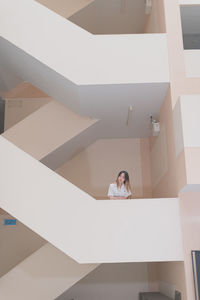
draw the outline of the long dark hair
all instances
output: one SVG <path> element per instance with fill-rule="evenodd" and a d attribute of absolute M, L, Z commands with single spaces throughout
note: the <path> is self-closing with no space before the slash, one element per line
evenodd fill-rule
<path fill-rule="evenodd" d="M 118 188 L 119 186 L 118 178 L 122 175 L 120 174 L 123 174 L 125 175 L 125 179 L 124 184 L 126 188 L 126 189 L 128 192 L 131 191 L 130 184 L 129 176 L 128 172 L 123 170 L 124 171 L 120 171 L 118 175 L 116 180 L 117 186 Z"/>

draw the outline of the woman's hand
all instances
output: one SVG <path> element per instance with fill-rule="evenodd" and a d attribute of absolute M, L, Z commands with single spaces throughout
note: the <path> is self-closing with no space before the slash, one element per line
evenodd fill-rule
<path fill-rule="evenodd" d="M 108 198 L 111 200 L 119 200 L 128 199 L 128 197 L 116 197 L 112 196 Z"/>

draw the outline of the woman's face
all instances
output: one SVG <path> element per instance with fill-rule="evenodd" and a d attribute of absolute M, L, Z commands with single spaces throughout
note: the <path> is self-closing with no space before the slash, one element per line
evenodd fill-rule
<path fill-rule="evenodd" d="M 118 182 L 121 184 L 123 184 L 125 181 L 125 175 L 123 172 L 118 178 Z"/>

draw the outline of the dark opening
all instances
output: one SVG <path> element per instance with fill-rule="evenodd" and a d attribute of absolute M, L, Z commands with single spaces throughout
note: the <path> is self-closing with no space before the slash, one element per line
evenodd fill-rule
<path fill-rule="evenodd" d="M 200 5 L 195 6 L 195 5 L 191 6 L 182 6 L 181 9 L 181 19 L 182 25 L 183 43 L 184 49 L 200 49 Z"/>
<path fill-rule="evenodd" d="M 5 102 L 1 97 L 0 99 L 0 133 L 1 135 L 4 131 L 4 127 L 5 113 Z"/>

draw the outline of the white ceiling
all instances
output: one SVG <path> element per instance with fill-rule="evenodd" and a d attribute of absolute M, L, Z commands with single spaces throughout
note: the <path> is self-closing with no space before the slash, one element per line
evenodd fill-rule
<path fill-rule="evenodd" d="M 79 87 L 80 101 L 80 109 L 82 114 L 88 115 L 101 120 L 100 125 L 100 132 L 102 137 L 107 137 L 111 138 L 118 137 L 124 138 L 131 137 L 137 138 L 138 137 L 147 137 L 150 133 L 150 115 L 157 117 L 159 113 L 160 107 L 165 97 L 169 83 L 150 83 L 148 84 L 137 84 L 117 85 L 85 86 Z M 133 111 L 130 115 L 129 125 L 127 126 L 128 111 L 131 104 L 133 108 Z"/>
<path fill-rule="evenodd" d="M 183 34 L 200 34 L 200 5 L 196 6 L 195 5 L 191 6 L 181 6 L 181 12 L 182 26 Z"/>
<path fill-rule="evenodd" d="M 69 18 L 69 20 L 73 22 L 81 27 L 94 34 L 117 34 L 124 33 L 143 33 L 144 29 L 145 21 L 145 0 L 95 0 L 95 1 Z"/>

